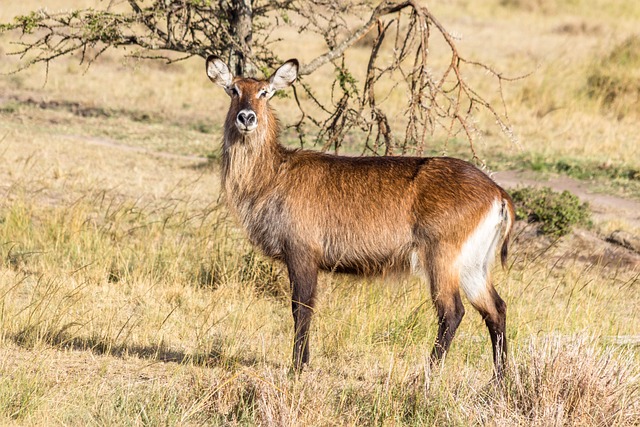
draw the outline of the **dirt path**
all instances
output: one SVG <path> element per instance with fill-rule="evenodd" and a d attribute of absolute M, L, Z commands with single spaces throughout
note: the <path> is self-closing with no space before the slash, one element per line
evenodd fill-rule
<path fill-rule="evenodd" d="M 496 172 L 492 174 L 493 179 L 499 184 L 506 188 L 514 188 L 520 185 L 535 186 L 547 186 L 556 191 L 562 191 L 567 190 L 579 197 L 581 200 L 589 202 L 595 219 L 600 220 L 623 220 L 635 228 L 640 228 L 640 202 L 611 195 L 593 192 L 588 182 L 581 181 L 562 176 L 543 181 L 534 179 L 527 177 L 525 173 L 517 171 L 506 171 L 502 172 Z"/>

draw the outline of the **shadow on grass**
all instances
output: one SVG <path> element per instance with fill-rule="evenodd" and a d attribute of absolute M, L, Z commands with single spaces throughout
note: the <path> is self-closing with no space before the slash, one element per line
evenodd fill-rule
<path fill-rule="evenodd" d="M 261 361 L 257 358 L 245 355 L 229 355 L 224 352 L 222 342 L 218 340 L 210 345 L 211 351 L 198 351 L 191 353 L 169 348 L 163 343 L 148 346 L 131 343 L 116 343 L 109 339 L 101 337 L 83 337 L 73 336 L 63 331 L 43 334 L 34 328 L 27 328 L 15 334 L 7 335 L 7 339 L 22 347 L 30 349 L 39 344 L 47 345 L 62 350 L 89 351 L 97 355 L 104 355 L 121 358 L 132 357 L 168 363 L 172 362 L 180 364 L 204 367 L 223 367 L 229 369 L 241 366 L 255 366 Z"/>

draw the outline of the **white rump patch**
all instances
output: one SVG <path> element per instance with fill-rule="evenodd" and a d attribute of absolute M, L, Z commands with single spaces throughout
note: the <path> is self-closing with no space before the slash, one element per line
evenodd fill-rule
<path fill-rule="evenodd" d="M 455 264 L 460 274 L 460 285 L 469 300 L 473 303 L 480 303 L 486 295 L 489 270 L 494 260 L 496 247 L 501 237 L 504 218 L 501 200 L 496 199 L 487 214 L 480 222 L 475 230 L 463 245 L 459 256 Z"/>

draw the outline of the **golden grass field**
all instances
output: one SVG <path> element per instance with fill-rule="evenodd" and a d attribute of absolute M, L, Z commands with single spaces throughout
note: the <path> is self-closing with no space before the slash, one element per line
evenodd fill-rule
<path fill-rule="evenodd" d="M 444 366 L 436 372 L 426 372 L 437 325 L 427 286 L 416 279 L 360 280 L 345 276 L 321 275 L 319 303 L 312 328 L 312 364 L 298 379 L 289 375 L 293 324 L 283 266 L 274 265 L 252 249 L 220 201 L 217 162 L 227 96 L 207 80 L 202 58 L 171 65 L 138 61 L 112 51 L 87 70 L 71 57 L 52 63 L 46 80 L 43 66 L 0 78 L 0 425 L 474 425 L 595 425 L 640 425 L 640 264 L 629 254 L 604 242 L 600 237 L 617 227 L 638 234 L 637 215 L 597 221 L 593 227 L 555 241 L 535 236 L 529 225 L 519 224 L 506 272 L 495 266 L 495 284 L 508 305 L 509 371 L 503 388 L 491 384 L 491 346 L 481 317 L 469 307 Z M 476 147 L 481 158 L 500 168 L 522 167 L 521 159 L 535 158 L 542 163 L 562 158 L 588 165 L 639 169 L 640 59 L 608 61 L 628 41 L 640 36 L 640 5 L 635 0 L 554 2 L 550 0 L 429 1 L 432 11 L 458 39 L 462 56 L 485 62 L 508 75 L 530 75 L 505 87 L 506 102 L 520 145 L 515 145 L 490 123 L 479 123 L 486 131 Z M 282 56 L 311 60 L 322 48 L 313 36 L 283 33 Z M 588 95 L 588 77 L 599 71 L 620 77 L 617 95 L 610 102 Z M 599 176 L 589 185 L 636 201 L 640 199 L 637 181 Z M 26 0 L 1 5 L 0 23 L 39 7 L 41 2 Z M 0 38 L 0 73 L 17 67 L 10 35 Z M 105 4 L 98 0 L 47 1 L 49 11 Z M 328 96 L 330 65 L 308 78 L 322 96 Z M 290 99 L 272 101 L 285 125 L 295 120 Z M 485 75 L 470 76 L 492 100 L 498 100 L 496 90 Z M 472 157 L 464 141 L 449 147 L 457 156 Z M 355 50 L 347 59 L 356 63 L 367 54 Z M 530 175 L 543 180 L 553 172 L 544 171 Z M 432 151 L 444 150 L 436 134 Z M 401 96 L 396 101 L 398 118 L 402 113 Z"/>

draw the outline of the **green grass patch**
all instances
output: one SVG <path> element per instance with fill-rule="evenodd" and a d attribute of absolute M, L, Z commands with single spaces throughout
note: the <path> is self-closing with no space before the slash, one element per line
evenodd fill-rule
<path fill-rule="evenodd" d="M 13 423 L 24 420 L 34 413 L 44 400 L 44 396 L 48 387 L 40 377 L 38 373 L 29 372 L 18 370 L 11 372 L 4 371 L 0 368 L 0 421 L 4 420 Z"/>
<path fill-rule="evenodd" d="M 587 159 L 572 158 L 560 157 L 550 158 L 541 154 L 525 154 L 514 156 L 509 156 L 499 153 L 492 159 L 488 159 L 489 167 L 501 170 L 512 169 L 522 169 L 545 173 L 557 173 L 583 180 L 589 180 L 602 178 L 612 180 L 636 182 L 640 185 L 640 168 L 623 164 L 616 164 Z"/>
<path fill-rule="evenodd" d="M 587 159 L 560 157 L 550 157 L 539 154 L 525 154 L 514 156 L 499 153 L 487 162 L 489 167 L 494 170 L 527 170 L 543 174 L 558 174 L 585 181 L 595 181 L 598 185 L 600 191 L 615 192 L 622 196 L 640 199 L 640 167 L 624 164 L 617 164 Z"/>

